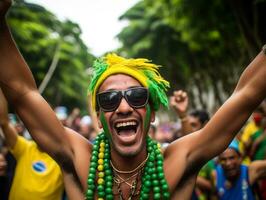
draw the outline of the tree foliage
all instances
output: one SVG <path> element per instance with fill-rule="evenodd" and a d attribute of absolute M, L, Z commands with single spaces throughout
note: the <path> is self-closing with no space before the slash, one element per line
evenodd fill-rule
<path fill-rule="evenodd" d="M 122 30 L 118 35 L 118 39 L 122 42 L 122 47 L 118 50 L 120 53 L 130 57 L 147 57 L 166 67 L 161 72 L 170 82 L 173 89 L 181 88 L 187 90 L 192 98 L 192 102 L 194 106 L 210 109 L 214 109 L 224 101 L 232 91 L 244 67 L 256 54 L 266 40 L 266 36 L 265 15 L 266 1 L 263 0 L 259 1 L 223 1 L 215 0 L 211 1 L 201 0 L 196 1 L 188 0 L 160 0 L 156 1 L 146 0 L 138 3 L 122 15 L 120 19 L 129 21 L 129 25 Z"/>
<path fill-rule="evenodd" d="M 53 106 L 64 105 L 71 107 L 77 106 L 86 109 L 87 96 L 87 89 L 89 77 L 86 71 L 91 64 L 94 57 L 90 52 L 80 37 L 82 32 L 78 24 L 69 20 L 61 21 L 53 14 L 43 7 L 36 4 L 28 3 L 22 0 L 16 0 L 8 15 L 8 22 L 10 25 L 13 36 L 22 54 L 29 65 L 36 81 L 37 86 L 39 86 L 43 80 L 50 66 L 57 48 L 59 47 L 59 60 L 53 75 L 44 92 L 44 96 Z"/>

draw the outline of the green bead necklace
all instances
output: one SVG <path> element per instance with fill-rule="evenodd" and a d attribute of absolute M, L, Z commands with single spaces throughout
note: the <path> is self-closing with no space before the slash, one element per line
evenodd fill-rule
<path fill-rule="evenodd" d="M 113 200 L 113 175 L 112 168 L 110 164 L 110 147 L 109 142 L 103 131 L 96 138 L 93 147 L 89 170 L 89 173 L 87 181 L 88 188 L 85 195 L 87 200 L 93 200 L 96 192 L 99 200 Z M 163 168 L 163 157 L 157 142 L 153 141 L 150 137 L 147 137 L 147 151 L 149 156 L 144 168 L 144 173 L 142 177 L 142 182 L 140 194 L 140 200 L 148 200 L 152 192 L 153 194 L 153 199 L 166 199 L 164 200 L 170 199 L 170 194 L 168 190 L 168 185 L 165 179 Z"/>

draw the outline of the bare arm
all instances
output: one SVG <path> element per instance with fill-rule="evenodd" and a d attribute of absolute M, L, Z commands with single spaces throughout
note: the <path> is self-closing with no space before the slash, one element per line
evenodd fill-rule
<path fill-rule="evenodd" d="M 69 141 L 63 136 L 67 133 L 46 101 L 42 98 L 37 89 L 32 75 L 30 70 L 17 48 L 12 38 L 5 19 L 5 15 L 10 5 L 10 0 L 0 0 L 0 61 L 0 85 L 9 102 L 15 108 L 17 113 L 27 128 L 38 145 L 56 159 L 57 154 L 64 155 L 72 158 L 73 154 Z"/>
<path fill-rule="evenodd" d="M 249 172 L 248 170 L 249 176 L 249 181 L 251 185 L 255 183 L 258 180 L 262 178 L 265 178 L 266 176 L 266 160 L 256 160 L 258 161 L 253 161 L 249 166 Z"/>
<path fill-rule="evenodd" d="M 189 142 L 188 159 L 189 162 L 200 161 L 201 160 L 206 161 L 225 150 L 225 149 L 236 134 L 244 124 L 251 114 L 254 109 L 258 106 L 265 97 L 266 93 L 266 84 L 265 80 L 266 74 L 266 56 L 261 51 L 256 57 L 249 65 L 242 74 L 239 80 L 235 90 L 231 97 L 227 100 L 206 125 L 204 128 L 194 134 L 190 139 L 188 138 L 186 142 Z"/>
<path fill-rule="evenodd" d="M 196 186 L 200 188 L 202 190 L 206 191 L 211 192 L 213 188 L 211 181 L 203 177 L 199 176 L 197 176 L 196 182 Z"/>

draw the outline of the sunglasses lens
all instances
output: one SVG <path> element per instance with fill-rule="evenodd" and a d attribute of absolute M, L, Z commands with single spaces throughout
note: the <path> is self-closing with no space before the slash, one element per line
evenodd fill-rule
<path fill-rule="evenodd" d="M 125 95 L 128 102 L 131 106 L 137 108 L 142 107 L 147 103 L 148 99 L 148 90 L 146 88 L 140 87 L 138 88 L 133 88 L 126 91 L 126 95 Z"/>
<path fill-rule="evenodd" d="M 109 91 L 111 92 L 106 92 L 98 94 L 97 97 L 98 103 L 101 108 L 105 111 L 111 111 L 115 110 L 120 102 L 121 95 L 119 95 L 120 93 L 116 91 Z"/>

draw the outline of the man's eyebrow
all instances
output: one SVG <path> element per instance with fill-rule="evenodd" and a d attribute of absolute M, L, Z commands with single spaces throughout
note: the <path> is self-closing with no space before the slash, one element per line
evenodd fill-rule
<path fill-rule="evenodd" d="M 140 85 L 135 85 L 137 86 L 132 86 L 128 87 L 128 89 L 131 88 L 140 88 L 138 87 L 144 88 L 144 87 Z"/>
<path fill-rule="evenodd" d="M 114 91 L 120 91 L 129 89 L 133 88 L 137 88 L 142 87 L 144 86 L 139 86 L 135 85 L 137 86 L 131 86 L 125 89 L 118 89 L 110 88 L 106 90 L 102 91 L 103 92 Z M 101 93 L 101 92 L 100 92 L 100 93 Z"/>
<path fill-rule="evenodd" d="M 101 92 L 113 91 L 117 91 L 117 89 L 109 88 L 111 89 L 108 89 Z"/>

